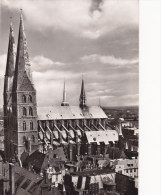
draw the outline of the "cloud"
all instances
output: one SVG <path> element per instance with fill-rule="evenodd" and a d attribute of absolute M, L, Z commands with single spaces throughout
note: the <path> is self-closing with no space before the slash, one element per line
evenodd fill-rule
<path fill-rule="evenodd" d="M 125 62 L 132 65 L 138 59 L 124 59 L 116 58 L 113 56 L 104 56 L 97 54 L 91 54 L 93 55 L 84 56 L 77 60 L 77 64 L 73 63 L 68 63 L 55 61 L 49 58 L 42 55 L 31 58 L 31 62 L 33 73 L 33 78 L 34 82 L 37 92 L 37 97 L 38 105 L 45 106 L 56 105 L 60 105 L 62 100 L 62 96 L 64 77 L 66 80 L 67 98 L 71 105 L 78 105 L 79 98 L 81 85 L 81 75 L 80 66 L 84 72 L 84 76 L 86 93 L 87 95 L 88 105 L 99 105 L 99 97 L 101 100 L 101 104 L 106 106 L 117 105 L 138 105 L 138 71 L 136 67 L 132 69 L 127 69 L 124 65 Z M 0 55 L 0 66 L 1 74 L 0 81 L 1 79 L 0 95 L 0 102 L 2 102 L 3 84 L 4 75 L 6 62 L 6 54 Z M 118 69 L 112 67 L 114 66 L 118 67 L 118 64 L 122 66 Z M 98 64 L 98 60 L 100 60 L 99 67 Z M 106 63 L 110 63 L 107 67 Z"/>
<path fill-rule="evenodd" d="M 35 70 L 39 72 L 42 72 L 50 70 L 56 67 L 64 66 L 64 63 L 56 61 L 55 62 L 52 60 L 46 57 L 42 56 L 36 56 L 31 60 L 31 64 L 33 68 L 33 70 Z"/>
<path fill-rule="evenodd" d="M 86 63 L 86 60 L 93 60 L 94 58 L 93 66 L 95 62 L 95 57 L 98 61 L 98 59 L 102 59 L 102 56 L 97 54 L 89 56 L 89 59 L 87 56 L 80 59 L 80 63 L 78 60 L 77 64 L 64 63 L 60 62 L 56 63 L 52 60 L 43 56 L 36 56 L 30 61 L 34 61 L 35 65 L 33 75 L 35 85 L 37 90 L 38 100 L 38 105 L 60 105 L 62 99 L 63 83 L 64 78 L 66 79 L 68 100 L 71 105 L 78 105 L 80 91 L 81 85 L 81 73 L 78 69 L 77 65 L 81 66 L 84 70 L 86 66 L 85 75 L 84 73 L 85 87 L 88 101 L 88 105 L 99 105 L 99 98 L 101 98 L 102 104 L 110 106 L 111 105 L 126 105 L 127 102 L 130 106 L 130 101 L 136 105 L 138 100 L 138 95 L 135 95 L 138 90 L 138 72 L 128 71 L 127 72 L 127 68 L 124 68 L 123 63 L 135 63 L 135 60 L 119 59 L 113 57 L 105 56 L 103 57 L 107 60 L 103 60 L 102 64 L 106 66 L 105 62 L 106 63 L 121 64 L 123 71 L 118 71 L 112 69 L 113 65 L 111 66 L 111 70 L 107 67 L 108 71 L 105 71 L 105 68 L 91 68 L 91 64 Z M 58 65 L 62 63 L 64 65 Z M 42 67 L 39 69 L 38 67 Z M 46 95 L 50 93 L 50 95 Z"/>
<path fill-rule="evenodd" d="M 138 28 L 138 0 L 131 0 L 133 1 L 125 0 L 89 0 L 60 0 L 62 1 L 54 0 L 22 0 L 24 1 L 16 0 L 2 0 L 2 5 L 11 9 L 15 9 L 19 10 L 21 7 L 23 10 L 23 12 L 27 21 L 33 27 L 31 28 L 37 29 L 43 32 L 50 28 L 54 30 L 63 30 L 72 33 L 76 36 L 82 36 L 91 39 L 97 39 L 103 35 L 115 30 L 121 27 L 132 28 Z"/>
<path fill-rule="evenodd" d="M 5 69 L 6 65 L 7 55 L 6 54 L 2 54 L 1 56 L 0 54 L 0 77 L 3 77 L 5 73 Z"/>
<path fill-rule="evenodd" d="M 99 62 L 105 64 L 120 65 L 127 65 L 127 64 L 129 65 L 138 63 L 138 59 L 127 59 L 117 58 L 113 56 L 106 56 L 95 54 L 90 55 L 83 56 L 80 58 L 83 62 L 90 63 Z"/>

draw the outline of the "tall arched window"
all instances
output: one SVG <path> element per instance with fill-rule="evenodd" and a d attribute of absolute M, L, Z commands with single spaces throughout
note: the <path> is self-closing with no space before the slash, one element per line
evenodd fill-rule
<path fill-rule="evenodd" d="M 33 130 L 33 122 L 30 122 L 30 130 Z"/>
<path fill-rule="evenodd" d="M 25 103 L 26 103 L 26 96 L 24 94 L 22 97 L 22 102 Z"/>
<path fill-rule="evenodd" d="M 23 129 L 25 132 L 26 128 L 26 122 L 24 120 L 23 125 Z"/>
<path fill-rule="evenodd" d="M 27 115 L 27 111 L 25 107 L 23 107 L 23 115 L 26 116 Z"/>
<path fill-rule="evenodd" d="M 33 110 L 30 106 L 29 108 L 29 115 L 32 116 L 33 116 Z"/>
<path fill-rule="evenodd" d="M 28 97 L 28 101 L 31 102 L 32 102 L 32 96 L 30 94 Z"/>
<path fill-rule="evenodd" d="M 32 142 L 34 143 L 35 142 L 35 138 L 33 134 L 32 136 Z"/>

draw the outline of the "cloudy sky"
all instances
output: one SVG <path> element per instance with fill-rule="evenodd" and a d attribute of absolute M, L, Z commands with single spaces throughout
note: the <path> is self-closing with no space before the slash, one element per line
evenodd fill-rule
<path fill-rule="evenodd" d="M 82 72 L 84 76 L 88 105 L 98 105 L 100 100 L 102 106 L 115 106 L 138 105 L 138 0 L 2 0 L 1 5 L 0 42 L 1 40 L 0 55 L 0 108 L 3 104 L 3 79 L 5 70 L 8 41 L 10 18 L 11 15 L 14 31 L 15 39 L 17 44 L 20 9 L 23 9 L 24 22 L 29 51 L 30 59 L 32 67 L 34 83 L 37 90 L 37 100 L 39 106 L 61 105 L 62 97 L 63 83 L 66 79 L 67 98 L 71 105 L 78 105 L 81 84 Z"/>

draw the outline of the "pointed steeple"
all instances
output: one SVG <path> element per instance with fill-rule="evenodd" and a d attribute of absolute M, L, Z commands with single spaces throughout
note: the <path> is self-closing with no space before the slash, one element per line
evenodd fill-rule
<path fill-rule="evenodd" d="M 79 98 L 80 103 L 80 107 L 85 107 L 86 105 L 86 97 L 84 84 L 83 74 L 82 77 L 82 83 L 81 87 L 80 100 Z"/>
<path fill-rule="evenodd" d="M 13 30 L 12 21 L 10 24 L 9 42 L 8 47 L 8 51 L 7 60 L 6 69 L 5 76 L 12 77 L 14 73 L 15 58 L 16 54 L 15 47 L 15 43 Z"/>
<path fill-rule="evenodd" d="M 5 75 L 4 82 L 4 90 L 3 97 L 4 103 L 3 107 L 4 121 L 4 147 L 5 155 L 6 159 L 8 159 L 12 156 L 10 156 L 11 148 L 11 134 L 10 136 L 11 130 L 11 125 L 9 122 L 11 118 L 12 113 L 11 109 L 12 110 L 11 106 L 12 104 L 12 90 L 14 73 L 15 63 L 15 54 L 16 56 L 15 49 L 15 43 L 13 30 L 12 21 L 11 21 L 10 25 L 9 40 L 8 47 L 8 51 L 7 58 Z"/>
<path fill-rule="evenodd" d="M 4 91 L 7 91 L 5 90 L 9 91 L 10 86 L 11 88 L 10 84 L 12 83 L 7 83 L 9 82 L 8 79 L 13 77 L 14 73 L 15 59 L 16 54 L 15 47 L 15 43 L 13 29 L 12 23 L 11 21 L 10 26 L 9 40 L 8 49 L 7 59 L 6 68 L 5 77 L 7 77 L 7 82 L 5 82 L 4 85 Z"/>
<path fill-rule="evenodd" d="M 11 104 L 11 97 L 10 99 L 11 95 L 13 82 L 14 71 L 15 65 L 15 58 L 16 54 L 15 49 L 15 43 L 13 29 L 12 22 L 11 20 L 10 27 L 9 37 L 8 50 L 7 59 L 5 75 L 4 84 L 4 106 L 6 109 L 8 105 L 9 107 L 9 101 Z"/>
<path fill-rule="evenodd" d="M 32 76 L 30 70 L 30 65 L 28 49 L 27 45 L 26 36 L 24 30 L 23 18 L 22 11 L 21 12 L 20 17 L 19 34 L 18 38 L 17 53 L 16 59 L 15 72 L 14 84 L 14 88 L 17 89 L 19 88 L 21 83 L 22 83 L 23 78 L 26 77 L 26 79 L 30 80 L 32 84 Z"/>
<path fill-rule="evenodd" d="M 65 81 L 64 79 L 64 83 L 63 96 L 63 100 L 61 104 L 61 106 L 69 106 L 69 102 L 67 102 L 66 95 L 66 90 Z"/>

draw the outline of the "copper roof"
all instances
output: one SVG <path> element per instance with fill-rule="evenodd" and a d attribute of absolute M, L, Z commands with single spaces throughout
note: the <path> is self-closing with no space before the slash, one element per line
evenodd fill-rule
<path fill-rule="evenodd" d="M 53 120 L 70 119 L 88 119 L 107 118 L 107 116 L 104 112 L 101 107 L 97 106 L 91 106 L 84 109 L 82 109 L 78 106 L 53 106 L 49 107 L 38 107 L 37 112 L 38 110 L 38 119 L 41 120 Z"/>

